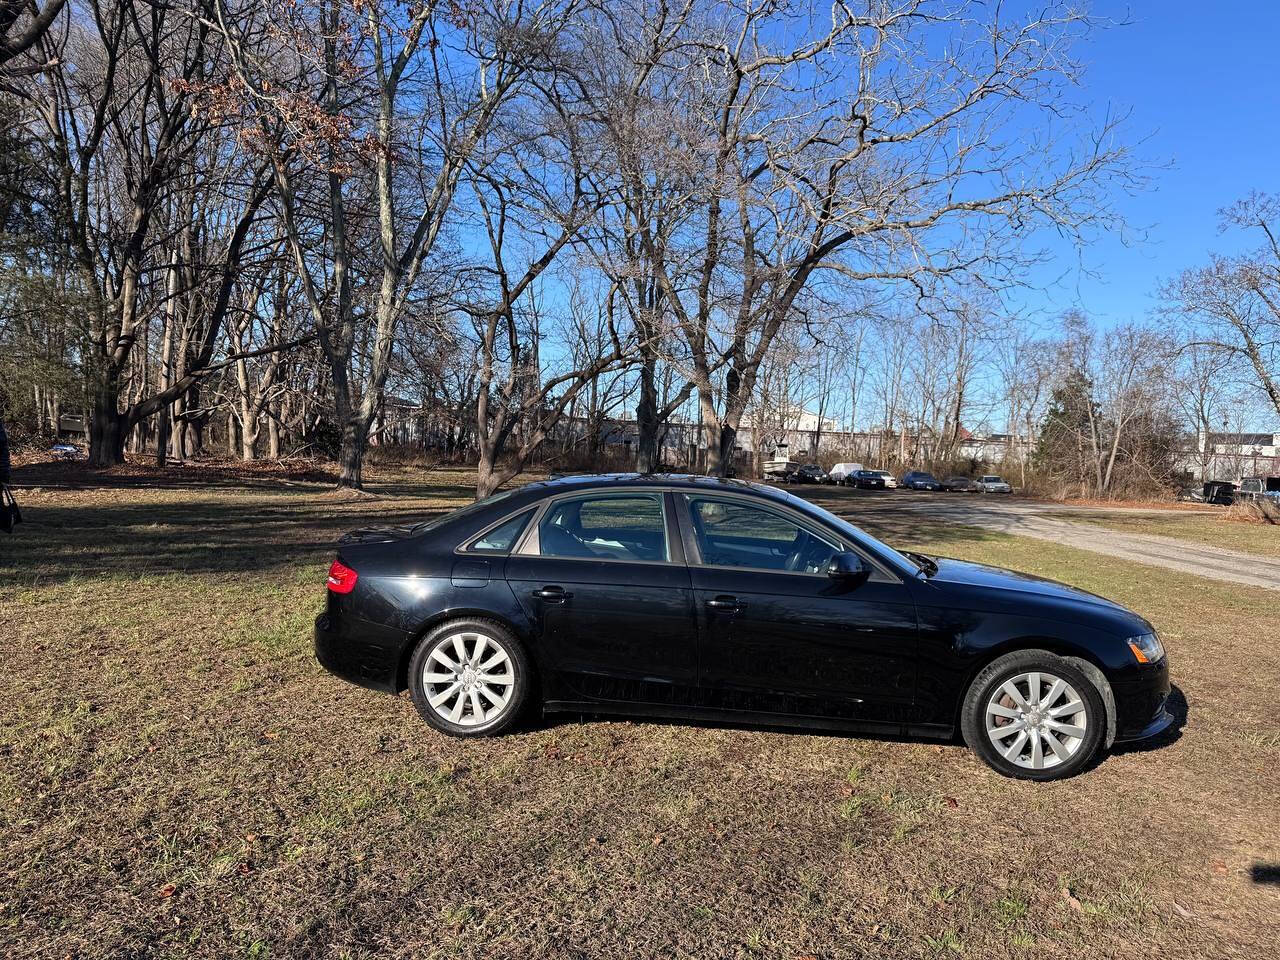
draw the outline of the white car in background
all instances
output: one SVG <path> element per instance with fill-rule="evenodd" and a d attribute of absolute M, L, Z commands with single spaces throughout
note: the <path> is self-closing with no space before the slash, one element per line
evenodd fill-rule
<path fill-rule="evenodd" d="M 836 463 L 828 473 L 829 480 L 838 485 L 854 485 L 853 475 L 858 471 L 864 469 L 861 463 Z"/>
<path fill-rule="evenodd" d="M 880 470 L 882 471 L 873 471 L 878 475 L 884 478 L 886 489 L 896 489 L 899 485 L 897 478 L 889 472 Z"/>
<path fill-rule="evenodd" d="M 995 475 L 985 475 L 977 478 L 975 484 L 979 492 L 988 493 L 1004 493 L 1008 494 L 1012 492 L 1012 487 L 999 476 Z"/>

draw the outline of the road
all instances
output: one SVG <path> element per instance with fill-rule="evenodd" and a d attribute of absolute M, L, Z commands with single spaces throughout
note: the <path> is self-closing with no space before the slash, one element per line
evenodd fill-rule
<path fill-rule="evenodd" d="M 827 496 L 818 497 L 824 506 L 851 517 L 856 513 L 875 515 L 892 514 L 903 518 L 917 515 L 1032 538 L 1046 540 L 1127 560 L 1222 581 L 1280 590 L 1280 560 L 1163 536 L 1123 532 L 1074 519 L 1082 513 L 1151 513 L 1137 508 L 1088 508 L 984 495 L 917 494 L 901 491 L 893 493 L 858 496 L 856 510 L 847 510 L 850 505 Z M 1053 516 L 1070 511 L 1072 520 Z"/>

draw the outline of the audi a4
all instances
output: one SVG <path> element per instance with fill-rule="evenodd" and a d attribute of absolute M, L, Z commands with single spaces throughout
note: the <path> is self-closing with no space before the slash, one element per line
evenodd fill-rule
<path fill-rule="evenodd" d="M 896 550 L 813 503 L 766 485 L 701 477 L 615 475 L 559 478 L 506 491 L 420 524 L 353 531 L 341 538 L 328 578 L 327 602 L 314 627 L 317 657 L 326 670 L 360 685 L 394 694 L 406 690 L 424 721 L 453 736 L 500 735 L 530 711 L 590 713 L 761 724 L 941 739 L 961 737 L 983 761 L 1005 776 L 1046 781 L 1078 772 L 1114 743 L 1156 736 L 1170 725 L 1168 660 L 1152 624 L 1116 603 L 1056 582 L 968 562 Z"/>

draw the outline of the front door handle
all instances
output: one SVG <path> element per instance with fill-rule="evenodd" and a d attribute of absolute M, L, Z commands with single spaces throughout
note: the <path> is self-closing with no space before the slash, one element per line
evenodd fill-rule
<path fill-rule="evenodd" d="M 722 595 L 707 601 L 707 606 L 718 612 L 733 613 L 739 612 L 746 607 L 746 604 L 732 596 Z"/>
<path fill-rule="evenodd" d="M 567 592 L 562 588 L 558 586 L 547 586 L 540 589 L 532 591 L 532 596 L 537 599 L 552 603 L 560 603 L 572 598 L 572 593 Z"/>

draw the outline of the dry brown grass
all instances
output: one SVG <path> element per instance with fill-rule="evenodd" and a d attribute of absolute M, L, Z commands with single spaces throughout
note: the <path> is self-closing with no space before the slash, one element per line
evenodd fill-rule
<path fill-rule="evenodd" d="M 368 518 L 416 516 L 465 501 L 469 477 L 444 471 L 424 478 L 385 477 L 376 500 L 334 501 L 313 487 L 48 491 L 26 502 L 29 524 L 0 550 L 0 957 L 817 957 L 1270 956 L 1280 938 L 1280 887 L 1259 882 L 1280 859 L 1280 726 L 1272 703 L 1280 678 L 1272 593 L 1197 580 L 1047 544 L 953 527 L 880 530 L 914 545 L 1054 576 L 1117 598 L 1149 616 L 1164 633 L 1190 714 L 1180 738 L 1155 750 L 1118 752 L 1073 781 L 1039 786 L 999 778 L 958 746 L 691 725 L 572 720 L 538 724 L 487 742 L 446 740 L 421 724 L 409 703 L 355 688 L 325 674 L 312 659 L 309 632 L 333 535 Z"/>

